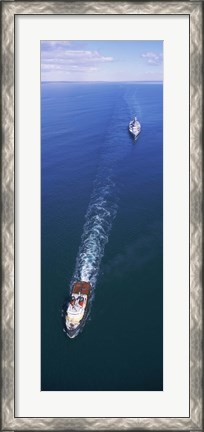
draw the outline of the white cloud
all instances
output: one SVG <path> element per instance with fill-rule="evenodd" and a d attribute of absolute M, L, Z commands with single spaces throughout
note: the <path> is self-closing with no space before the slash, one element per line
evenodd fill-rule
<path fill-rule="evenodd" d="M 73 49 L 73 43 L 68 41 L 43 41 L 41 44 L 41 68 L 43 72 L 47 72 L 51 70 L 70 72 L 88 72 L 97 70 L 98 65 L 105 63 L 112 62 L 113 58 L 109 56 L 105 56 L 97 51 L 84 50 L 80 49 Z"/>
<path fill-rule="evenodd" d="M 163 56 L 162 53 L 146 52 L 148 53 L 144 53 L 140 56 L 145 59 L 149 65 L 156 65 L 156 66 L 161 64 L 163 60 Z"/>

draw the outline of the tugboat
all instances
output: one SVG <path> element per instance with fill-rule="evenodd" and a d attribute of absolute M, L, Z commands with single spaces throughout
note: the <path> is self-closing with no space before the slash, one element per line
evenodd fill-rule
<path fill-rule="evenodd" d="M 69 337 L 73 338 L 78 335 L 79 332 L 84 323 L 87 316 L 88 310 L 88 306 L 91 290 L 91 283 L 82 281 L 78 281 L 73 284 L 71 291 L 70 296 L 65 315 L 65 321 L 66 331 Z"/>
<path fill-rule="evenodd" d="M 133 135 L 135 140 L 136 140 L 141 130 L 141 126 L 139 122 L 136 117 L 131 121 L 130 120 L 129 127 L 129 132 Z"/>

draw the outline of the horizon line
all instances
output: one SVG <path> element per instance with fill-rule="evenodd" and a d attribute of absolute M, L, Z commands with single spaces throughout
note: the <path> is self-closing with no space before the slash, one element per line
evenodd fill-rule
<path fill-rule="evenodd" d="M 130 80 L 116 81 L 98 80 L 92 80 L 94 81 L 88 80 L 80 80 L 76 81 L 72 80 L 41 80 L 41 83 L 145 83 L 149 82 L 154 83 L 163 83 L 163 80 Z"/>

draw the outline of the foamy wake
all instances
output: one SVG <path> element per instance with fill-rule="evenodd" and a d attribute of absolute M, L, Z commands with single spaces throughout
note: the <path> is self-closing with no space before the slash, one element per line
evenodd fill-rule
<path fill-rule="evenodd" d="M 85 218 L 85 223 L 81 240 L 81 244 L 76 261 L 76 266 L 73 278 L 75 280 L 89 281 L 94 289 L 95 287 L 100 266 L 101 260 L 104 254 L 104 250 L 107 243 L 112 224 L 117 212 L 117 204 L 114 196 L 115 192 L 115 185 L 110 175 L 108 177 L 98 178 L 95 183 L 95 186 Z"/>
<path fill-rule="evenodd" d="M 76 260 L 76 265 L 71 284 L 77 280 L 83 280 L 91 283 L 93 289 L 95 288 L 102 258 L 104 254 L 104 250 L 109 238 L 112 225 L 117 213 L 117 194 L 115 180 L 115 168 L 118 162 L 124 159 L 130 146 L 129 136 L 127 132 L 128 124 L 130 118 L 129 99 L 130 95 L 128 90 L 128 95 L 123 94 L 117 105 L 113 114 L 110 128 L 108 132 L 104 149 L 104 154 L 101 160 L 100 168 L 95 183 L 94 188 L 85 218 L 85 222 L 82 235 L 81 242 Z M 132 100 L 135 97 L 131 94 Z"/>

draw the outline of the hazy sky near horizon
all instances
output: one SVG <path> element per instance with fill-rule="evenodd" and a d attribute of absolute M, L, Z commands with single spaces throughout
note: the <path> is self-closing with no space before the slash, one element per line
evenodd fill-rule
<path fill-rule="evenodd" d="M 120 41 L 41 41 L 41 81 L 163 81 L 163 41 Z"/>

